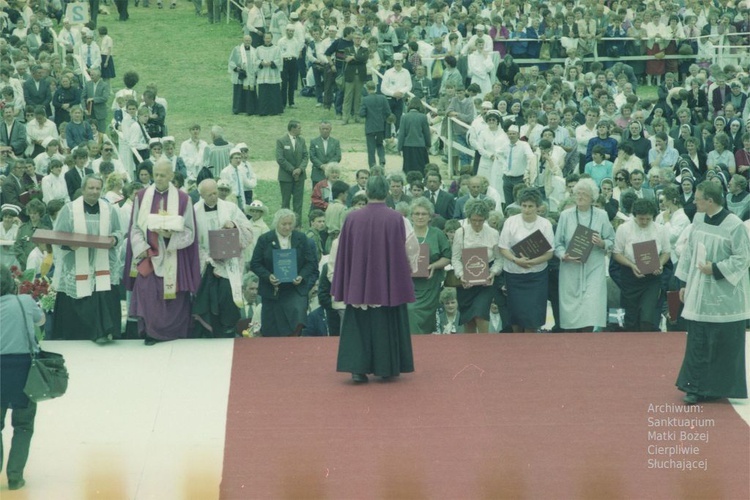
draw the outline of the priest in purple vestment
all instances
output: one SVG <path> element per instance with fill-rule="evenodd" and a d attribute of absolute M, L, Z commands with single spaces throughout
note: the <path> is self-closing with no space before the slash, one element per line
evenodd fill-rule
<path fill-rule="evenodd" d="M 341 331 L 338 355 L 337 371 L 352 373 L 353 382 L 368 382 L 367 374 L 388 378 L 414 370 L 411 342 L 406 304 L 415 300 L 411 275 L 417 264 L 419 246 L 410 223 L 399 213 L 387 207 L 385 201 L 388 191 L 388 183 L 383 176 L 371 176 L 367 183 L 368 204 L 364 208 L 349 213 L 342 228 L 338 244 L 331 292 L 337 301 L 343 301 L 346 305 Z"/>
<path fill-rule="evenodd" d="M 134 203 L 125 264 L 125 284 L 132 293 L 129 315 L 138 318 L 138 327 L 140 335 L 144 336 L 146 345 L 152 345 L 156 342 L 188 337 L 191 320 L 191 294 L 197 292 L 200 282 L 200 267 L 198 239 L 192 203 L 188 195 L 175 187 L 171 182 L 173 177 L 172 164 L 167 160 L 160 160 L 153 168 L 153 184 L 137 193 Z"/>

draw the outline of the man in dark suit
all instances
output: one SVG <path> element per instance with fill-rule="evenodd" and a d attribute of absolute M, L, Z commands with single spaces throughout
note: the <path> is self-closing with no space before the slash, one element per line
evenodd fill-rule
<path fill-rule="evenodd" d="M 404 193 L 404 188 L 405 180 L 402 174 L 393 174 L 388 177 L 389 185 L 389 192 L 385 199 L 385 203 L 389 208 L 394 209 L 398 203 L 403 202 L 408 204 L 411 203 L 411 197 Z"/>
<path fill-rule="evenodd" d="M 25 124 L 20 121 L 15 119 L 14 114 L 14 108 L 10 105 L 6 105 L 3 109 L 3 120 L 0 126 L 0 143 L 11 147 L 12 151 L 17 157 L 21 157 L 25 152 L 27 145 L 27 141 L 26 128 Z M 21 109 L 21 114 L 25 111 Z"/>
<path fill-rule="evenodd" d="M 22 183 L 22 179 L 24 172 L 24 163 L 21 161 L 17 161 L 10 170 L 10 174 L 5 177 L 2 184 L 2 203 L 14 205 L 23 209 L 24 205 L 20 200 L 20 196 L 24 189 Z"/>
<path fill-rule="evenodd" d="M 426 189 L 423 195 L 433 203 L 435 214 L 440 216 L 447 220 L 453 217 L 455 206 L 455 198 L 449 193 L 441 189 L 442 179 L 441 174 L 436 170 L 428 170 L 426 177 Z"/>
<path fill-rule="evenodd" d="M 79 148 L 73 153 L 74 163 L 75 163 L 74 167 L 66 172 L 64 176 L 69 196 L 72 201 L 76 198 L 75 193 L 82 187 L 82 182 L 86 175 L 93 175 L 93 170 L 89 168 L 85 168 L 85 166 L 88 161 L 88 151 L 84 148 Z"/>
<path fill-rule="evenodd" d="M 483 199 L 487 197 L 482 192 L 482 181 L 479 177 L 475 176 L 469 179 L 468 184 L 469 194 L 462 196 L 456 200 L 454 209 L 453 218 L 461 220 L 465 218 L 464 207 L 469 199 Z"/>
<path fill-rule="evenodd" d="M 380 166 L 384 166 L 386 160 L 385 151 L 383 143 L 386 129 L 386 121 L 390 115 L 391 111 L 387 99 L 384 95 L 375 93 L 376 89 L 376 84 L 369 80 L 365 85 L 368 95 L 363 98 L 360 107 L 359 115 L 365 118 L 365 131 L 368 156 L 368 163 L 371 169 L 375 164 L 375 156 L 376 150 L 378 157 Z"/>
<path fill-rule="evenodd" d="M 89 71 L 91 78 L 84 86 L 81 99 L 87 116 L 96 120 L 98 132 L 106 132 L 108 107 L 107 103 L 110 93 L 110 85 L 105 81 L 101 80 L 101 73 L 99 69 L 91 68 Z"/>
<path fill-rule="evenodd" d="M 356 171 L 356 182 L 352 185 L 348 191 L 347 195 L 347 199 L 346 203 L 347 207 L 351 207 L 353 198 L 357 193 L 365 191 L 365 188 L 370 175 L 369 169 L 361 169 Z"/>
<path fill-rule="evenodd" d="M 359 122 L 358 113 L 361 105 L 360 102 L 363 84 L 367 77 L 366 70 L 366 66 L 369 56 L 369 50 L 361 45 L 362 41 L 362 33 L 356 32 L 352 35 L 353 47 L 345 48 L 344 89 L 343 114 L 343 125 L 348 124 L 351 115 L 354 115 L 356 122 Z"/>
<path fill-rule="evenodd" d="M 282 208 L 289 208 L 293 197 L 293 210 L 297 215 L 297 227 L 301 226 L 304 183 L 306 176 L 306 169 L 309 157 L 304 140 L 301 136 L 302 127 L 299 121 L 291 120 L 287 126 L 288 133 L 276 141 L 276 158 L 279 168 L 277 179 L 280 185 L 282 201 Z"/>
<path fill-rule="evenodd" d="M 324 165 L 333 162 L 340 163 L 342 158 L 340 143 L 337 139 L 330 137 L 332 126 L 330 122 L 326 121 L 321 121 L 319 128 L 320 136 L 311 140 L 309 150 L 309 157 L 312 164 L 311 173 L 312 187 L 325 178 Z"/>
<path fill-rule="evenodd" d="M 711 99 L 714 116 L 718 115 L 723 110 L 725 103 L 729 100 L 731 92 L 730 86 L 726 84 L 725 76 L 722 73 L 716 76 L 716 85 L 713 89 Z"/>
<path fill-rule="evenodd" d="M 630 191 L 636 194 L 638 198 L 648 199 L 652 201 L 656 202 L 656 199 L 654 190 L 650 188 L 643 188 L 644 176 L 644 172 L 639 170 L 635 170 L 630 174 L 630 179 L 631 187 L 625 191 L 627 192 Z"/>
<path fill-rule="evenodd" d="M 149 119 L 146 125 L 147 131 L 150 137 L 163 137 L 165 133 L 165 126 L 166 112 L 165 107 L 155 101 L 156 96 L 154 92 L 150 90 L 143 91 L 143 95 L 144 106 L 149 109 Z M 223 168 L 223 166 L 216 166 L 216 168 Z"/>
<path fill-rule="evenodd" d="M 23 85 L 24 98 L 27 106 L 44 106 L 49 116 L 51 111 L 50 106 L 52 95 L 50 88 L 49 80 L 43 77 L 43 68 L 39 65 L 34 65 L 31 69 L 31 77 L 26 80 Z"/>

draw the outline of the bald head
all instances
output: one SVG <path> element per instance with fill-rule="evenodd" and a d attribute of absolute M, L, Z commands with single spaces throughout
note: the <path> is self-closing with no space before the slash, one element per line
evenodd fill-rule
<path fill-rule="evenodd" d="M 207 206 L 212 208 L 217 204 L 218 200 L 218 187 L 217 182 L 213 179 L 205 179 L 199 184 L 198 189 L 201 197 L 206 205 Z"/>
<path fill-rule="evenodd" d="M 166 159 L 160 159 L 153 167 L 153 180 L 156 189 L 163 192 L 169 188 L 169 185 L 174 175 L 171 162 Z"/>

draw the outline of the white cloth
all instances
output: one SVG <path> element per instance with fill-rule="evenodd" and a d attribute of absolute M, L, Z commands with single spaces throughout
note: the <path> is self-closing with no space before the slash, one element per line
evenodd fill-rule
<path fill-rule="evenodd" d="M 750 239 L 743 223 L 738 217 L 730 212 L 719 226 L 710 225 L 705 222 L 706 213 L 697 213 L 694 218 L 687 245 L 681 257 L 675 273 L 676 277 L 686 283 L 683 317 L 688 320 L 718 323 L 732 322 L 750 319 L 750 281 L 748 277 L 748 269 L 750 265 Z M 714 262 L 725 278 L 717 279 L 712 275 L 704 275 L 697 266 L 705 261 Z M 705 260 L 701 258 L 704 251 Z"/>

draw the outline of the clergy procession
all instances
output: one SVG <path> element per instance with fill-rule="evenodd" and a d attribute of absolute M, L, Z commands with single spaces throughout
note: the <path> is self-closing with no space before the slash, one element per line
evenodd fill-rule
<path fill-rule="evenodd" d="M 49 340 L 90 340 L 108 349 L 135 339 L 156 350 L 161 342 L 197 338 L 340 336 L 338 368 L 360 385 L 373 375 L 388 379 L 415 370 L 410 335 L 435 334 L 687 331 L 686 351 L 676 384 L 686 404 L 746 397 L 745 336 L 750 313 L 750 56 L 750 5 L 701 2 L 494 1 L 482 2 L 255 0 L 228 13 L 243 28 L 227 62 L 232 98 L 224 97 L 228 119 L 241 120 L 243 139 L 191 116 L 192 125 L 178 131 L 155 82 L 138 91 L 139 73 L 130 70 L 117 79 L 107 27 L 73 25 L 52 7 L 8 6 L 0 46 L 0 166 L 1 182 L 0 276 L 18 281 L 20 293 L 34 295 L 33 318 Z M 261 148 L 259 130 L 274 134 L 273 166 L 254 166 L 249 159 Z M 221 3 L 208 4 L 211 24 L 226 16 Z M 0 305 L 8 307 L 17 287 L 3 284 Z M 14 347 L 2 348 L 0 355 L 18 355 Z M 624 63 L 611 55 L 634 56 Z"/>

